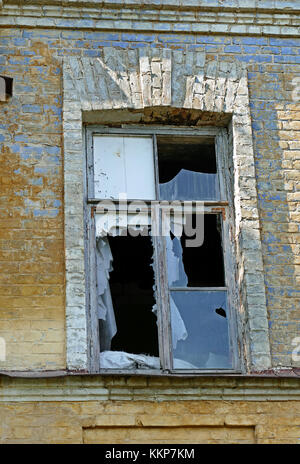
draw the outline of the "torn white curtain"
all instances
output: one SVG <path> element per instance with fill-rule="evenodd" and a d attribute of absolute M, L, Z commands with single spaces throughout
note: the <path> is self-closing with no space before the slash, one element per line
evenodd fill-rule
<path fill-rule="evenodd" d="M 119 235 L 118 229 L 126 229 L 130 227 L 134 229 L 139 228 L 147 227 L 151 225 L 151 218 L 148 212 L 141 212 L 133 214 L 111 212 L 104 214 L 96 214 L 97 256 L 97 273 L 98 295 L 98 304 L 99 318 L 106 321 L 107 331 L 102 335 L 101 342 L 101 351 L 110 349 L 111 340 L 117 331 L 114 313 L 109 286 L 109 273 L 112 268 L 111 264 L 113 259 L 111 253 L 107 237 L 104 235 Z M 170 286 L 180 279 L 184 281 L 183 286 L 187 285 L 187 278 L 183 268 L 182 257 L 182 249 L 180 240 L 175 237 L 173 242 L 168 234 L 166 238 L 167 258 L 169 278 L 169 284 Z M 185 340 L 188 335 L 184 322 L 174 301 L 170 293 L 170 306 L 172 326 L 172 339 L 173 349 L 176 349 L 178 340 Z M 171 218 L 169 224 L 174 229 L 175 219 Z M 156 304 L 152 311 L 156 314 Z M 176 255 L 174 252 L 174 245 L 176 245 Z"/>
<path fill-rule="evenodd" d="M 97 281 L 97 292 L 98 318 L 106 322 L 105 323 L 102 331 L 100 328 L 101 342 L 101 350 L 110 350 L 112 339 L 117 332 L 115 317 L 109 283 L 109 274 L 113 269 L 112 264 L 113 258 L 107 237 L 103 238 L 97 238 L 96 247 Z"/>
<path fill-rule="evenodd" d="M 115 351 L 107 351 L 100 353 L 100 368 L 105 369 L 161 369 L 160 360 L 158 357 L 149 356 L 142 354 L 139 355 L 125 352 Z M 173 359 L 174 369 L 197 369 L 197 367 L 186 361 L 179 359 Z"/>
<path fill-rule="evenodd" d="M 171 286 L 175 281 L 179 280 L 180 276 L 184 275 L 186 277 L 183 267 L 182 261 L 181 257 L 176 256 L 173 250 L 173 243 L 169 235 L 166 238 L 166 248 L 167 260 L 168 278 L 169 286 Z M 170 300 L 171 325 L 172 331 L 172 341 L 173 349 L 175 350 L 177 346 L 178 340 L 185 340 L 188 335 L 186 327 L 178 309 L 174 301 L 170 292 L 169 296 Z M 178 242 L 178 246 L 181 251 L 181 255 L 178 256 L 182 256 L 182 249 L 180 241 L 176 238 L 173 239 Z M 153 308 L 153 311 L 156 315 L 157 311 L 157 307 L 156 304 Z"/>
<path fill-rule="evenodd" d="M 170 235 L 166 237 L 166 250 L 167 260 L 168 278 L 168 282 L 170 287 L 187 287 L 188 283 L 188 279 L 184 269 L 183 260 L 183 252 L 181 243 L 180 238 L 174 237 L 172 241 Z"/>
<path fill-rule="evenodd" d="M 125 211 L 118 212 L 114 211 L 98 213 L 96 215 L 96 236 L 101 237 L 109 235 L 114 236 L 120 235 L 120 232 L 127 229 L 140 230 L 147 228 L 151 226 L 151 215 L 147 212 L 130 213 Z"/>

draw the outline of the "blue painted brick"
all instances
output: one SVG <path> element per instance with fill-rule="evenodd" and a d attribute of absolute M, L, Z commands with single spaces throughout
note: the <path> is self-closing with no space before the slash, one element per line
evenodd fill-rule
<path fill-rule="evenodd" d="M 120 36 L 121 35 L 117 33 L 103 32 L 84 32 L 83 35 L 84 39 L 89 40 L 112 41 L 119 40 Z"/>
<path fill-rule="evenodd" d="M 79 49 L 75 49 L 76 48 L 72 49 L 59 49 L 57 52 L 58 55 L 61 56 L 77 56 L 81 55 L 81 50 Z"/>
<path fill-rule="evenodd" d="M 100 49 L 96 50 L 83 50 L 83 55 L 86 56 L 95 57 L 100 56 Z"/>
<path fill-rule="evenodd" d="M 29 30 L 24 30 L 23 33 L 23 37 L 25 38 L 29 38 L 30 40 L 33 36 L 33 32 Z"/>
<path fill-rule="evenodd" d="M 48 210 L 37 210 L 37 209 L 33 211 L 33 214 L 35 217 L 46 216 L 50 213 L 49 212 Z"/>
<path fill-rule="evenodd" d="M 252 62 L 250 61 L 257 62 L 264 62 L 268 63 L 272 62 L 272 56 L 270 55 L 252 55 L 238 56 L 237 54 L 236 59 L 243 62 Z"/>
<path fill-rule="evenodd" d="M 35 166 L 34 169 L 34 173 L 41 174 L 47 174 L 49 170 L 49 168 L 47 167 L 43 167 Z"/>
<path fill-rule="evenodd" d="M 300 63 L 300 56 L 289 55 L 287 56 L 275 56 L 274 58 L 274 62 L 277 63 Z"/>
<path fill-rule="evenodd" d="M 262 50 L 268 52 L 270 54 L 281 54 L 281 47 L 269 46 L 265 46 L 267 47 L 263 47 Z"/>
<path fill-rule="evenodd" d="M 242 44 L 247 45 L 260 45 L 258 46 L 264 45 L 268 45 L 268 40 L 267 38 L 257 37 L 243 37 L 241 40 Z"/>
<path fill-rule="evenodd" d="M 41 107 L 38 105 L 33 105 L 27 104 L 22 106 L 22 111 L 28 113 L 41 113 Z"/>
<path fill-rule="evenodd" d="M 129 48 L 129 43 L 125 42 L 117 41 L 119 42 L 112 42 L 112 46 L 115 47 L 117 47 L 125 49 Z"/>
<path fill-rule="evenodd" d="M 229 45 L 224 48 L 224 52 L 235 53 L 241 53 L 242 51 L 240 46 L 236 45 Z"/>
<path fill-rule="evenodd" d="M 218 48 L 218 46 L 216 45 L 205 45 L 205 51 L 215 53 L 213 52 L 217 52 Z M 197 44 L 196 47 L 199 47 L 199 44 Z"/>
<path fill-rule="evenodd" d="M 20 145 L 18 144 L 13 144 L 10 148 L 10 150 L 14 153 L 19 153 L 20 151 Z"/>
<path fill-rule="evenodd" d="M 62 38 L 67 39 L 72 39 L 81 38 L 83 34 L 82 35 L 82 31 L 78 30 L 65 30 L 67 31 L 62 31 Z"/>
<path fill-rule="evenodd" d="M 299 54 L 299 49 L 290 47 L 282 47 L 282 54 L 292 55 L 296 55 Z"/>
<path fill-rule="evenodd" d="M 256 121 L 252 121 L 252 128 L 255 132 L 256 131 L 262 130 L 263 126 L 262 123 Z"/>
<path fill-rule="evenodd" d="M 148 44 L 144 43 L 139 43 L 135 42 L 137 43 L 132 43 L 130 44 L 130 48 L 133 49 L 144 48 L 148 46 Z"/>
<path fill-rule="evenodd" d="M 32 50 L 25 50 L 21 49 L 20 52 L 21 55 L 28 56 L 32 56 L 36 55 L 36 52 Z"/>
<path fill-rule="evenodd" d="M 60 147 L 56 146 L 51 146 L 50 148 L 48 145 L 45 149 L 46 153 L 53 155 L 60 154 L 60 150 L 61 151 Z"/>
<path fill-rule="evenodd" d="M 25 144 L 28 140 L 28 137 L 27 136 L 23 134 L 20 134 L 15 136 L 15 141 L 18 142 L 25 142 Z"/>
<path fill-rule="evenodd" d="M 230 38 L 221 37 L 215 36 L 197 36 L 196 41 L 197 43 L 210 44 L 227 44 L 231 43 L 231 42 Z"/>
<path fill-rule="evenodd" d="M 286 39 L 280 38 L 270 38 L 270 45 L 285 46 L 289 46 L 300 47 L 300 39 L 296 38 L 284 38 Z"/>
<path fill-rule="evenodd" d="M 158 36 L 158 40 L 159 42 L 168 43 L 178 43 L 182 44 L 187 43 L 193 43 L 194 41 L 194 37 L 192 36 L 187 35 L 181 36 L 178 34 L 163 34 Z"/>
<path fill-rule="evenodd" d="M 109 45 L 109 43 L 104 41 L 93 41 L 91 42 L 90 43 L 90 47 L 94 49 L 98 48 L 102 48 Z"/>
<path fill-rule="evenodd" d="M 0 55 L 13 55 L 17 52 L 15 50 L 8 48 L 0 47 Z"/>
<path fill-rule="evenodd" d="M 122 33 L 121 37 L 122 41 L 128 41 L 133 42 L 137 41 L 140 42 L 148 42 L 153 43 L 155 40 L 155 36 L 153 35 L 140 34 L 128 33 Z"/>
<path fill-rule="evenodd" d="M 25 153 L 39 155 L 41 155 L 43 151 L 43 148 L 38 146 L 25 146 L 27 147 L 23 147 L 22 150 Z M 36 156 L 36 158 L 39 158 L 41 156 Z"/>
<path fill-rule="evenodd" d="M 42 186 L 43 184 L 43 178 L 40 177 L 40 178 L 33 179 L 32 182 L 33 185 Z"/>
<path fill-rule="evenodd" d="M 254 54 L 258 52 L 259 51 L 259 47 L 255 46 L 244 46 L 243 48 L 245 53 Z"/>
<path fill-rule="evenodd" d="M 20 46 L 25 45 L 23 46 L 27 45 L 27 40 L 26 40 L 23 38 L 16 38 L 14 39 L 13 40 L 13 44 L 16 46 Z"/>
<path fill-rule="evenodd" d="M 21 57 L 16 58 L 12 57 L 10 58 L 9 59 L 9 64 L 16 65 L 28 65 L 30 62 L 30 58 L 28 57 L 19 58 Z"/>
<path fill-rule="evenodd" d="M 257 37 L 241 37 L 243 38 L 237 37 L 233 37 L 233 44 L 253 45 L 261 46 L 264 45 L 268 45 L 268 40 L 267 38 Z"/>

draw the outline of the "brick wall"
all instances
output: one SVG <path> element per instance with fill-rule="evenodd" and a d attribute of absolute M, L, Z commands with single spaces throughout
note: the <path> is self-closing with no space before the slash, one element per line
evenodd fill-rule
<path fill-rule="evenodd" d="M 233 6 L 222 11 L 227 2 L 211 2 L 211 11 L 202 12 L 192 0 L 185 3 L 189 10 L 169 12 L 158 8 L 158 2 L 151 2 L 153 11 L 118 9 L 114 17 L 108 12 L 74 7 L 66 12 L 64 8 L 34 6 L 34 2 L 23 7 L 4 3 L 0 24 L 0 74 L 14 76 L 14 97 L 6 103 L 0 101 L 0 336 L 6 340 L 6 361 L 0 360 L 0 370 L 65 369 L 65 274 L 63 220 L 62 56 L 98 57 L 103 46 L 121 49 L 136 49 L 148 46 L 188 51 L 204 51 L 214 57 L 218 54 L 230 55 L 247 64 L 260 217 L 262 228 L 263 259 L 273 367 L 299 366 L 299 360 L 292 360 L 293 340 L 300 332 L 299 184 L 300 148 L 300 93 L 297 89 L 300 79 L 300 40 L 297 36 L 299 21 L 294 1 L 261 1 L 265 12 L 250 12 L 256 1 L 230 2 Z M 108 434 L 110 441 L 131 442 L 137 432 L 140 442 L 149 439 L 149 425 L 154 427 L 152 440 L 156 440 L 155 432 L 169 444 L 176 428 L 176 441 L 187 442 L 187 435 L 200 434 L 202 442 L 299 442 L 299 401 L 280 401 L 280 395 L 271 403 L 266 401 L 275 387 L 258 401 L 246 401 L 250 393 L 245 384 L 244 400 L 222 400 L 225 389 L 219 393 L 219 401 L 183 401 L 158 403 L 113 401 L 109 395 L 105 401 L 86 401 L 64 401 L 63 396 L 60 400 L 43 403 L 38 399 L 22 403 L 22 388 L 13 400 L 8 396 L 0 406 L 2 442 L 34 442 L 38 443 L 100 441 Z M 35 387 L 43 395 L 45 384 L 36 378 Z M 167 391 L 169 380 L 161 387 Z M 231 9 L 241 6 L 237 13 Z"/>
<path fill-rule="evenodd" d="M 289 366 L 294 364 L 291 358 L 292 340 L 299 332 L 299 166 L 300 123 L 299 103 L 293 99 L 293 79 L 299 77 L 299 39 L 263 37 L 211 36 L 175 34 L 139 34 L 115 32 L 104 32 L 2 28 L 1 33 L 1 73 L 14 76 L 14 97 L 6 104 L 1 103 L 1 243 L 1 271 L 0 286 L 1 308 L 0 333 L 7 341 L 7 362 L 4 367 L 13 369 L 40 368 L 56 369 L 64 367 L 64 279 L 62 171 L 63 167 L 61 111 L 61 55 L 97 56 L 101 47 L 110 46 L 136 48 L 151 43 L 155 46 L 189 50 L 203 50 L 210 53 L 234 54 L 237 59 L 247 63 L 255 154 L 260 216 L 262 225 L 263 252 L 267 298 L 270 321 L 270 335 L 274 366 Z"/>
<path fill-rule="evenodd" d="M 255 402 L 231 401 L 173 402 L 156 403 L 142 402 L 105 402 L 93 401 L 88 403 L 84 402 L 14 403 L 0 405 L 1 433 L 0 443 L 12 444 L 17 443 L 99 443 L 130 444 L 135 443 L 184 444 L 188 443 L 217 444 L 256 444 L 299 444 L 300 428 L 300 402 Z"/>

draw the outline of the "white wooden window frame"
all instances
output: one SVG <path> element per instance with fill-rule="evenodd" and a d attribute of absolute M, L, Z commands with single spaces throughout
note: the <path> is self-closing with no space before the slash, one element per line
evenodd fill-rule
<path fill-rule="evenodd" d="M 200 128 L 124 125 L 120 128 L 114 128 L 96 125 L 98 126 L 87 126 L 85 134 L 87 153 L 85 188 L 85 236 L 86 275 L 87 323 L 89 354 L 89 367 L 91 372 L 98 372 L 102 374 L 179 375 L 193 375 L 215 373 L 227 374 L 241 372 L 241 365 L 237 342 L 238 337 L 237 328 L 237 319 L 239 300 L 239 293 L 235 275 L 236 261 L 234 248 L 230 239 L 230 229 L 234 230 L 234 201 L 230 184 L 234 180 L 230 178 L 228 138 L 227 129 L 208 126 Z M 99 338 L 96 293 L 95 226 L 95 214 L 97 210 L 97 204 L 103 200 L 94 196 L 93 147 L 93 136 L 98 135 L 113 135 L 111 134 L 127 136 L 152 136 L 154 147 L 156 187 L 157 199 L 159 199 L 158 193 L 157 146 L 156 136 L 163 135 L 186 138 L 187 142 L 189 137 L 199 137 L 199 143 L 209 140 L 215 147 L 220 193 L 220 199 L 215 201 L 204 201 L 204 214 L 222 214 L 222 241 L 224 261 L 225 281 L 225 287 L 217 287 L 201 288 L 201 290 L 226 290 L 228 315 L 229 343 L 232 362 L 232 369 L 172 369 L 172 352 L 169 295 L 166 271 L 167 271 L 164 241 L 164 237 L 154 237 L 155 278 L 158 312 L 158 322 L 159 352 L 162 368 L 157 370 L 145 369 L 130 370 L 120 369 L 101 369 L 99 357 L 101 340 Z M 157 200 L 157 217 L 163 209 Z"/>

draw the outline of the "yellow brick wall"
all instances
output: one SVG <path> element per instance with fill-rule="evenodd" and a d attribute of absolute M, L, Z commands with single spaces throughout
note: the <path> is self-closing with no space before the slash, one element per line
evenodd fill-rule
<path fill-rule="evenodd" d="M 37 369 L 59 369 L 65 367 L 65 318 L 63 204 L 63 169 L 61 152 L 62 136 L 61 122 L 55 112 L 59 111 L 61 96 L 60 73 L 57 69 L 58 64 L 51 54 L 47 45 L 39 41 L 32 41 L 28 51 L 33 57 L 30 66 L 25 67 L 21 65 L 25 49 L 12 45 L 21 35 L 20 31 L 12 31 L 1 29 L 1 37 L 8 37 L 11 45 L 11 60 L 16 64 L 9 70 L 14 79 L 14 97 L 7 103 L 0 104 L 0 121 L 5 140 L 1 145 L 0 198 L 0 336 L 6 341 L 6 362 L 0 362 L 0 369 L 16 370 Z"/>
<path fill-rule="evenodd" d="M 104 443 L 117 444 L 144 443 L 177 444 L 192 443 L 256 443 L 260 444 L 281 443 L 295 444 L 300 442 L 300 402 L 292 401 L 275 402 L 235 401 L 192 401 L 156 403 L 143 401 L 131 402 L 112 401 L 104 402 L 92 401 L 90 402 L 51 402 L 5 403 L 0 405 L 0 443 Z"/>
<path fill-rule="evenodd" d="M 133 35 L 118 31 L 98 32 L 87 32 L 83 25 L 74 30 L 2 27 L 0 40 L 1 50 L 1 73 L 14 76 L 14 97 L 5 103 L 0 102 L 0 151 L 1 161 L 0 186 L 0 335 L 6 342 L 6 362 L 0 361 L 0 368 L 6 370 L 65 369 L 65 272 L 63 222 L 63 187 L 62 76 L 62 56 L 95 56 L 103 46 L 112 46 L 134 49 L 151 41 L 158 47 L 176 48 L 175 43 L 187 49 L 197 42 L 197 48 L 207 52 L 213 47 L 213 54 L 233 54 L 247 63 L 260 216 L 262 229 L 263 255 L 273 366 L 299 366 L 299 361 L 292 360 L 293 340 L 299 333 L 299 284 L 300 280 L 299 241 L 299 178 L 300 120 L 299 103 L 293 96 L 294 89 L 292 84 L 298 75 L 297 48 L 299 44 L 296 38 L 284 39 L 285 47 L 279 38 L 263 37 L 209 36 L 187 35 L 154 34 L 150 38 L 140 33 Z"/>
<path fill-rule="evenodd" d="M 264 259 L 264 264 L 273 366 L 299 366 L 299 361 L 291 360 L 292 340 L 299 335 L 300 232 L 299 228 L 300 107 L 293 97 L 292 81 L 299 76 L 299 39 L 277 37 L 224 34 L 204 35 L 150 31 L 146 34 L 126 28 L 127 32 L 86 28 L 86 19 L 77 20 L 77 28 L 73 24 L 62 29 L 54 27 L 55 21 L 48 27 L 30 27 L 31 18 L 25 15 L 25 26 L 16 27 L 9 21 L 15 13 L 11 12 L 11 17 L 6 16 L 9 25 L 0 29 L 0 74 L 14 76 L 14 97 L 6 103 L 0 102 L 0 335 L 6 342 L 6 361 L 0 361 L 0 370 L 65 369 L 65 271 L 63 225 L 63 139 L 61 114 L 62 104 L 61 72 L 63 56 L 95 56 L 103 46 L 135 49 L 151 43 L 157 47 L 194 49 L 217 54 L 234 54 L 247 64 L 251 105 L 251 111 Z M 137 442 L 180 443 L 232 443 L 300 443 L 300 401 L 167 401 L 163 402 L 131 401 L 48 401 L 22 402 L 22 392 L 18 389 L 20 402 L 0 402 L 0 443 L 81 443 L 86 442 L 130 443 Z M 31 388 L 39 393 L 41 387 L 38 382 Z M 145 384 L 146 395 L 151 395 L 151 389 Z M 60 386 L 53 388 L 59 397 Z M 251 395 L 245 386 L 245 398 Z M 4 393 L 1 384 L 0 399 Z M 177 379 L 171 379 L 171 387 Z"/>
<path fill-rule="evenodd" d="M 147 44 L 149 39 L 142 34 L 129 35 L 118 31 L 88 32 L 80 27 L 75 30 L 2 27 L 1 32 L 1 73 L 14 76 L 14 96 L 6 103 L 0 103 L 0 151 L 1 161 L 0 186 L 0 335 L 6 342 L 6 362 L 0 361 L 0 370 L 65 369 L 65 272 L 63 222 L 63 177 L 62 88 L 62 56 L 96 56 L 101 47 L 112 45 L 112 36 L 116 47 L 134 48 Z M 299 198 L 300 120 L 299 103 L 293 96 L 294 89 L 292 84 L 298 75 L 297 49 L 299 45 L 296 39 L 285 39 L 285 47 L 280 38 L 256 37 L 210 36 L 207 46 L 207 38 L 195 35 L 153 35 L 151 40 L 159 47 L 175 48 L 174 41 L 187 49 L 195 43 L 205 52 L 213 46 L 214 54 L 234 54 L 247 63 L 260 216 L 262 229 L 263 255 L 273 366 L 298 366 L 300 361 L 292 359 L 293 339 L 299 335 L 299 284 L 300 280 L 299 241 Z"/>

